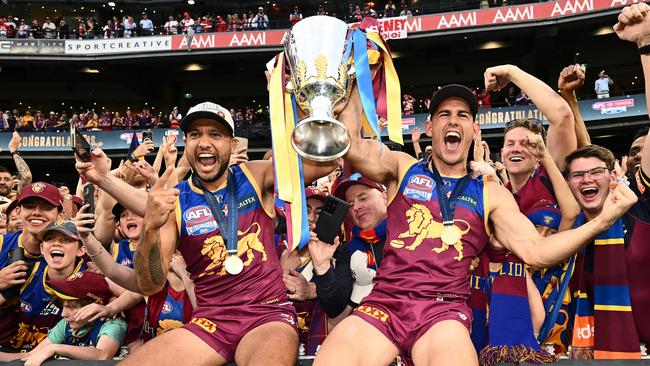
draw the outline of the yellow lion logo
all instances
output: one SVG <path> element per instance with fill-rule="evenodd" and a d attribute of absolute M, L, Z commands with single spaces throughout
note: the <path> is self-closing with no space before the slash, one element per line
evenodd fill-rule
<path fill-rule="evenodd" d="M 237 255 L 241 257 L 243 254 L 247 254 L 244 263 L 245 267 L 249 266 L 255 258 L 255 252 L 262 254 L 262 261 L 267 261 L 267 255 L 264 247 L 259 238 L 259 234 L 261 230 L 259 223 L 253 223 L 247 230 L 238 232 Z M 226 274 L 225 268 L 222 264 L 225 260 L 227 256 L 227 250 L 224 244 L 224 241 L 221 235 L 217 235 L 206 240 L 201 251 L 202 255 L 207 255 L 212 261 L 205 270 L 199 277 L 206 275 L 211 275 L 215 273 L 215 268 L 221 266 L 221 269 L 217 275 L 222 276 Z M 256 231 L 252 231 L 253 227 L 256 227 Z"/>
<path fill-rule="evenodd" d="M 180 327 L 184 324 L 183 323 L 177 320 L 169 319 L 158 321 L 157 336 L 159 336 L 164 333 Z"/>
<path fill-rule="evenodd" d="M 431 213 L 428 208 L 421 204 L 414 204 L 406 213 L 408 220 L 409 230 L 398 235 L 399 239 L 415 237 L 414 241 L 409 245 L 405 247 L 404 241 L 397 239 L 391 241 L 391 246 L 398 248 L 402 248 L 413 251 L 422 243 L 424 239 L 431 238 L 439 238 L 443 229 L 443 224 L 434 220 Z M 457 252 L 456 260 L 459 261 L 463 258 L 463 250 L 462 241 L 460 240 L 452 246 Z M 449 248 L 449 244 L 441 243 L 441 246 L 433 249 L 434 253 L 441 253 L 445 251 Z M 465 223 L 467 230 L 461 231 L 464 236 L 469 230 L 469 224 L 463 220 L 455 220 L 453 221 Z"/>
<path fill-rule="evenodd" d="M 18 330 L 11 340 L 12 347 L 17 348 L 22 348 L 26 346 L 30 346 L 34 347 L 44 340 L 47 336 L 48 328 L 38 328 L 35 326 L 31 326 L 22 322 L 20 322 L 18 326 Z"/>

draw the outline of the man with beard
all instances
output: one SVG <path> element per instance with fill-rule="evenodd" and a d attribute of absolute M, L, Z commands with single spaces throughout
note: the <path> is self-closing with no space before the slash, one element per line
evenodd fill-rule
<path fill-rule="evenodd" d="M 627 169 L 631 188 L 640 199 L 622 217 L 617 240 L 609 240 L 613 245 L 599 245 L 599 239 L 586 248 L 582 266 L 576 265 L 576 276 L 581 285 L 581 295 L 596 301 L 591 310 L 595 322 L 588 324 L 580 322 L 581 309 L 579 307 L 574 329 L 573 349 L 588 350 L 587 357 L 604 358 L 639 358 L 639 343 L 650 343 L 650 322 L 645 311 L 650 308 L 647 281 L 650 275 L 650 269 L 647 264 L 650 259 L 650 251 L 647 239 L 650 233 L 650 151 L 647 127 L 638 132 L 630 148 Z M 572 191 L 583 212 L 577 223 L 590 222 L 606 209 L 607 196 L 611 190 L 612 181 L 617 179 L 614 171 L 614 155 L 608 150 L 594 144 L 578 149 L 566 158 L 566 174 Z M 650 6 L 641 2 L 623 9 L 614 28 L 619 38 L 636 44 L 640 51 L 646 89 L 650 88 L 650 14 Z M 622 298 L 626 303 L 619 308 L 626 310 L 627 314 L 606 308 L 598 307 L 599 291 L 604 283 L 626 289 L 615 297 L 618 302 Z M 590 344 L 581 343 L 575 330 L 586 325 L 594 328 Z M 608 300 L 614 298 L 611 294 L 599 294 Z M 622 333 L 613 329 L 626 329 Z M 613 302 L 607 305 L 621 305 Z M 630 311 L 633 319 L 629 317 Z"/>
<path fill-rule="evenodd" d="M 485 246 L 491 231 L 504 247 L 534 267 L 546 267 L 558 262 L 580 248 L 586 240 L 605 230 L 635 202 L 635 195 L 624 185 L 618 185 L 611 193 L 602 214 L 582 227 L 543 238 L 520 211 L 510 192 L 498 184 L 484 177 L 473 178 L 467 174 L 466 163 L 471 142 L 480 129 L 475 117 L 478 110 L 477 100 L 468 88 L 458 85 L 447 85 L 434 94 L 430 104 L 430 120 L 425 123 L 426 134 L 432 138 L 433 153 L 431 162 L 418 163 L 413 157 L 400 152 L 388 151 L 375 140 L 361 140 L 359 123 L 347 124 L 353 142 L 345 158 L 352 168 L 370 179 L 386 185 L 388 196 L 387 235 L 382 264 L 377 273 L 373 290 L 353 313 L 336 327 L 324 343 L 316 358 L 315 365 L 387 365 L 399 354 L 412 359 L 415 365 L 436 364 L 477 365 L 477 357 L 470 338 L 471 311 L 466 303 L 469 293 L 470 262 Z M 485 83 L 488 88 L 503 88 L 514 74 L 508 75 L 509 68 L 496 67 L 485 70 Z M 346 108 L 358 116 L 351 121 L 360 121 L 362 110 L 358 94 L 354 91 Z"/>
<path fill-rule="evenodd" d="M 200 365 L 218 365 L 235 360 L 239 365 L 253 364 L 294 365 L 298 341 L 295 326 L 295 313 L 287 299 L 280 263 L 275 253 L 273 228 L 274 176 L 272 161 L 252 161 L 228 168 L 231 151 L 235 148 L 234 125 L 229 110 L 213 103 L 205 102 L 192 107 L 179 126 L 185 134 L 185 154 L 194 172 L 192 177 L 173 188 L 165 187 L 173 169 L 168 169 L 153 187 L 148 196 L 146 205 L 142 205 L 142 195 L 108 175 L 109 161 L 101 151 L 95 150 L 89 163 L 77 163 L 77 169 L 89 180 L 97 184 L 129 209 L 144 217 L 144 230 L 134 258 L 138 287 L 145 296 L 162 290 L 172 254 L 177 247 L 184 257 L 196 287 L 197 307 L 189 324 L 151 340 L 123 362 L 132 364 L 190 363 Z M 335 163 L 318 165 L 304 160 L 305 181 L 309 182 L 327 174 L 335 168 Z M 180 348 L 185 352 L 174 352 Z"/>

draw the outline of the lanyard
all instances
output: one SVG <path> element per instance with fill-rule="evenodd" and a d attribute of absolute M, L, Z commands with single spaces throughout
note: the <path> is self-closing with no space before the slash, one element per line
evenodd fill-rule
<path fill-rule="evenodd" d="M 233 255 L 237 255 L 237 243 L 238 203 L 236 199 L 234 176 L 229 168 L 228 172 L 226 188 L 228 200 L 228 216 L 226 217 L 220 207 L 214 195 L 208 190 L 203 187 L 196 175 L 191 176 L 193 184 L 202 190 L 204 197 L 213 216 L 217 222 L 221 235 L 225 242 L 228 254 Z"/>
<path fill-rule="evenodd" d="M 469 174 L 466 175 L 459 180 L 448 198 L 444 188 L 442 178 L 432 162 L 431 165 L 431 170 L 434 180 L 436 183 L 436 188 L 444 226 L 452 226 L 454 221 L 454 213 L 456 205 L 456 201 L 461 192 L 462 192 L 468 183 L 470 178 Z"/>

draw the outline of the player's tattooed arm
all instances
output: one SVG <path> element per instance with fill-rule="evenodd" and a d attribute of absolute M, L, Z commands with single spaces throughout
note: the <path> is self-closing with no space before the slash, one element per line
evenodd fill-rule
<path fill-rule="evenodd" d="M 160 239 L 160 230 L 147 230 L 149 232 L 142 236 L 142 239 L 137 248 L 134 257 L 134 268 L 136 272 L 138 286 L 142 293 L 146 295 L 153 291 L 155 294 L 155 289 L 162 288 L 166 277 L 166 268 L 162 265 L 163 261 L 160 249 L 161 244 Z"/>
<path fill-rule="evenodd" d="M 167 188 L 167 184 L 174 168 L 170 166 L 149 192 L 146 211 L 143 224 L 143 234 L 134 258 L 134 266 L 136 273 L 138 286 L 142 295 L 152 295 L 162 290 L 171 261 L 171 257 L 174 252 L 178 235 L 175 212 L 179 191 L 173 188 Z"/>

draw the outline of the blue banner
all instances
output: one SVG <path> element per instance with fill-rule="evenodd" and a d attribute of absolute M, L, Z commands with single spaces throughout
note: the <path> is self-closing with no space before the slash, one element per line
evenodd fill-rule
<path fill-rule="evenodd" d="M 579 101 L 580 113 L 587 124 L 612 119 L 635 117 L 647 118 L 647 108 L 644 94 L 637 94 L 627 96 L 615 97 L 604 99 L 591 99 Z M 543 121 L 544 124 L 548 124 L 547 118 L 533 105 L 505 107 L 486 109 L 480 109 L 476 118 L 481 125 L 481 130 L 490 130 L 503 129 L 506 123 L 512 120 L 517 119 L 534 118 Z M 413 127 L 418 126 L 424 133 L 424 123 L 429 115 L 427 114 L 415 114 L 402 117 L 402 130 L 404 134 L 410 134 Z M 387 136 L 387 132 L 384 128 L 382 131 L 382 136 Z"/>
<path fill-rule="evenodd" d="M 21 152 L 41 152 L 46 151 L 59 152 L 71 152 L 71 140 L 69 132 L 33 132 L 29 133 L 25 132 L 19 132 L 21 137 Z M 133 135 L 133 130 L 115 130 L 111 131 L 78 131 L 89 141 L 92 146 L 96 146 L 106 151 L 113 150 L 122 150 L 126 152 L 129 148 Z M 176 146 L 180 147 L 184 145 L 181 130 L 169 129 L 152 129 L 153 136 L 153 140 L 156 146 L 161 146 L 164 136 L 176 136 Z M 0 134 L 0 146 L 5 150 L 13 134 L 5 132 Z M 140 143 L 142 140 L 142 131 L 139 129 L 136 133 Z"/>

